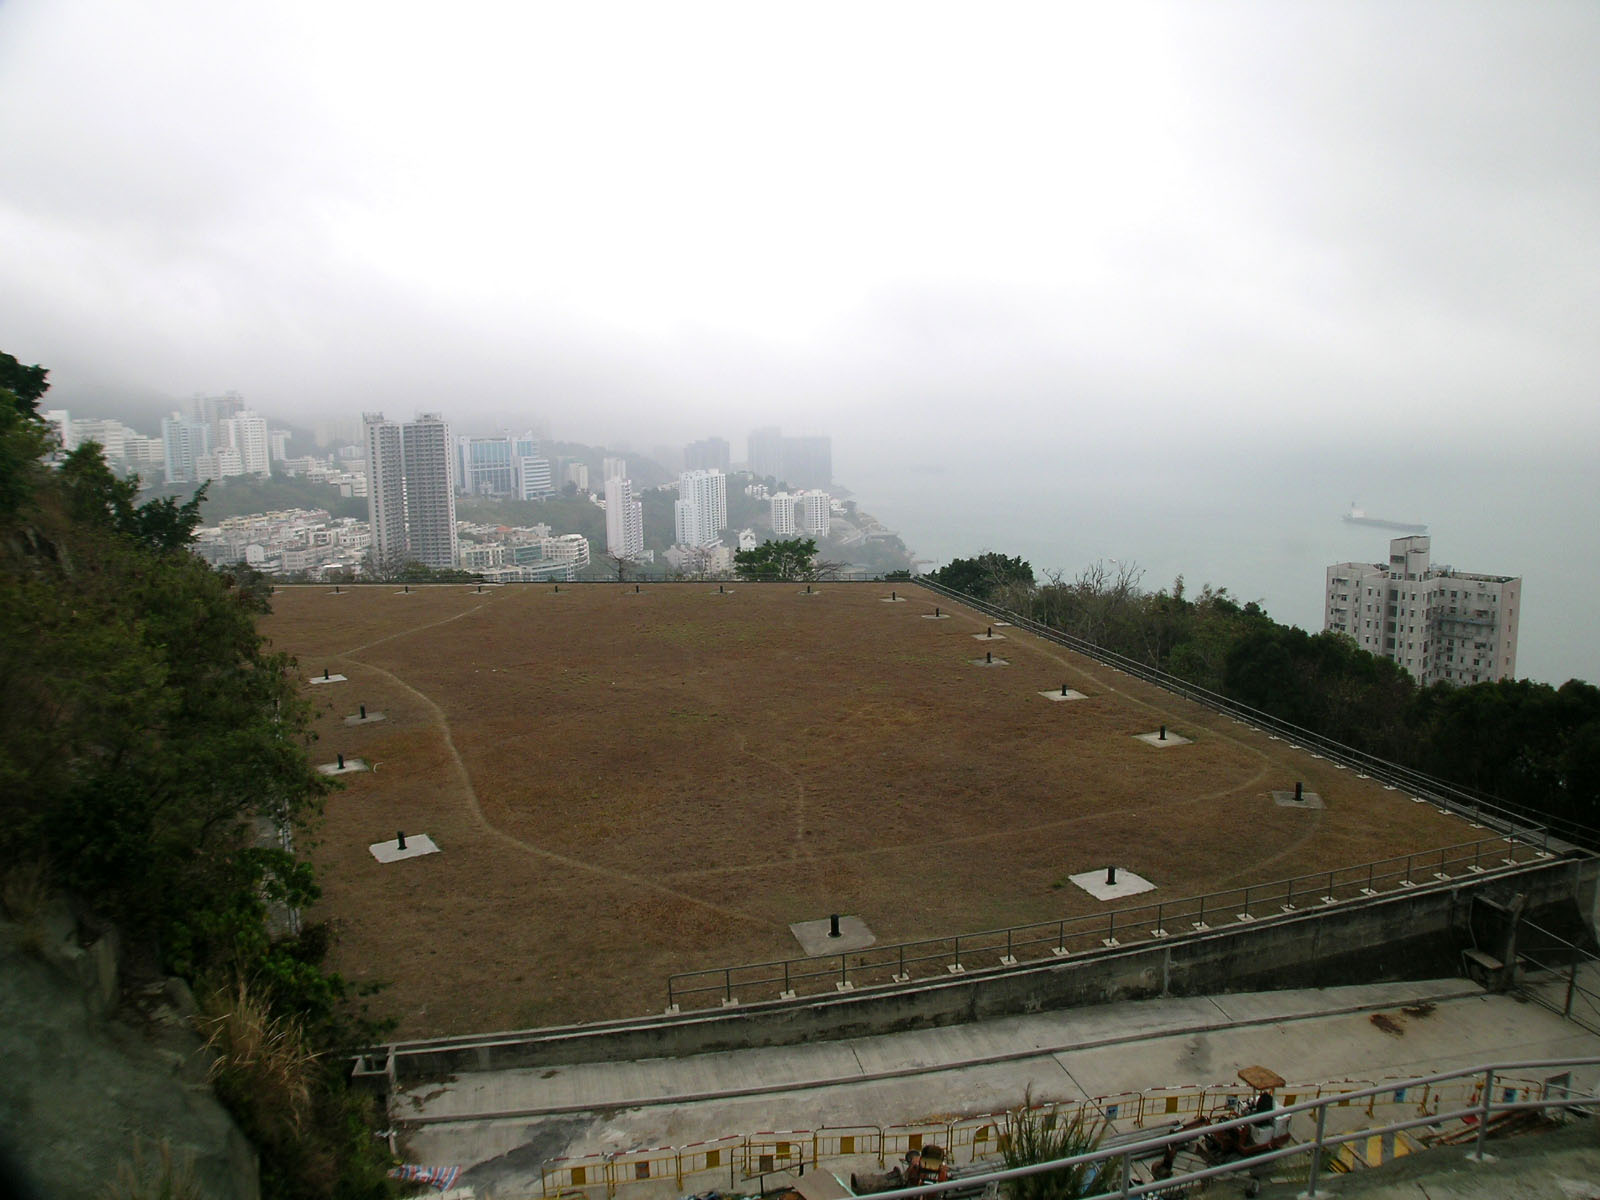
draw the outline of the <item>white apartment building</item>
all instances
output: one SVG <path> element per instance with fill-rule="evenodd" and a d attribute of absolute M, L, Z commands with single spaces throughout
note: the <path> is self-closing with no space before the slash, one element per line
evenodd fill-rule
<path fill-rule="evenodd" d="M 372 553 L 379 564 L 395 563 L 404 559 L 407 550 L 405 512 L 404 462 L 400 424 L 385 419 L 381 413 L 366 413 L 363 419 L 366 451 L 368 490 L 368 506 Z"/>
<path fill-rule="evenodd" d="M 607 553 L 614 556 L 631 559 L 639 557 L 644 549 L 642 503 L 633 498 L 632 481 L 622 476 L 608 476 L 605 481 Z"/>
<path fill-rule="evenodd" d="M 455 567 L 458 553 L 453 469 L 454 449 L 448 424 L 437 414 L 422 414 L 402 427 L 407 545 L 410 556 L 429 568 L 446 569 Z"/>
<path fill-rule="evenodd" d="M 270 475 L 270 446 L 267 424 L 264 418 L 252 410 L 244 409 L 218 422 L 219 438 L 219 451 L 224 446 L 237 452 L 243 473 L 265 477 Z"/>
<path fill-rule="evenodd" d="M 1521 578 L 1461 572 L 1447 566 L 1430 565 L 1430 538 L 1423 535 L 1391 539 L 1389 563 L 1337 563 L 1326 570 L 1325 629 L 1346 633 L 1364 649 L 1397 662 L 1424 687 L 1437 682 L 1469 684 L 1515 677 Z"/>
<path fill-rule="evenodd" d="M 626 461 L 624 457 L 605 456 L 602 462 L 602 473 L 604 480 L 610 480 L 614 478 L 627 478 L 628 474 Z"/>
<path fill-rule="evenodd" d="M 816 491 L 805 491 L 798 496 L 798 522 L 800 531 L 806 535 L 826 536 L 829 530 L 831 515 L 830 497 L 826 492 Z"/>
<path fill-rule="evenodd" d="M 797 530 L 796 515 L 796 497 L 786 492 L 777 492 L 770 497 L 771 521 L 775 537 L 781 539 L 793 538 Z"/>
<path fill-rule="evenodd" d="M 64 451 L 70 451 L 76 448 L 76 441 L 73 435 L 72 424 L 69 409 L 46 409 L 41 414 L 43 419 L 55 432 L 60 449 Z"/>
<path fill-rule="evenodd" d="M 706 547 L 716 545 L 727 526 L 726 476 L 719 470 L 694 470 L 681 473 L 679 480 L 679 498 L 675 504 L 676 545 Z"/>
<path fill-rule="evenodd" d="M 543 457 L 521 457 L 516 460 L 518 495 L 522 500 L 533 500 L 553 495 L 555 491 L 550 460 Z"/>

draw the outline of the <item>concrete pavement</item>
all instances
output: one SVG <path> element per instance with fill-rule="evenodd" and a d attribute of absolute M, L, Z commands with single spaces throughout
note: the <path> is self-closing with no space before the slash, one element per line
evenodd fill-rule
<path fill-rule="evenodd" d="M 539 1195 L 541 1163 L 551 1157 L 700 1142 L 731 1134 L 858 1125 L 883 1126 L 996 1112 L 1017 1105 L 1030 1087 L 1036 1100 L 1071 1100 L 1172 1085 L 1232 1082 L 1238 1068 L 1259 1061 L 1294 1083 L 1423 1075 L 1493 1060 L 1600 1054 L 1600 1038 L 1544 1009 L 1506 996 L 1488 995 L 1460 978 L 1435 981 L 1160 1000 L 1068 1010 L 908 1033 L 735 1052 L 463 1075 L 441 1083 L 416 1085 L 396 1095 L 391 1112 L 404 1130 L 410 1161 L 461 1164 L 478 1192 L 499 1198 Z M 1434 1005 L 1429 1015 L 1406 1015 L 1403 1008 Z M 635 1187 L 629 1200 L 646 1200 L 646 1190 Z M 665 1180 L 660 1195 L 677 1191 Z"/>

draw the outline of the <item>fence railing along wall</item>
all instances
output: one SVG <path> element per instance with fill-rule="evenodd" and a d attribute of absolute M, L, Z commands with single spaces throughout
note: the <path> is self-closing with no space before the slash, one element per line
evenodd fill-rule
<path fill-rule="evenodd" d="M 743 1181 L 782 1170 L 862 1167 L 864 1159 L 880 1168 L 909 1150 L 936 1143 L 944 1148 L 953 1166 L 966 1167 L 1000 1158 L 1006 1150 L 1007 1112 L 996 1112 L 940 1122 L 882 1126 L 866 1125 L 734 1134 L 685 1146 L 603 1152 L 549 1159 L 541 1169 L 542 1196 L 612 1197 L 636 1184 L 672 1179 L 674 1187 L 707 1186 L 725 1177 L 732 1191 Z M 1427 1077 L 1291 1083 L 1280 1089 L 1274 1117 L 1297 1119 L 1311 1138 L 1275 1156 L 1280 1159 L 1305 1155 L 1318 1161 L 1306 1171 L 1313 1184 L 1322 1158 L 1342 1143 L 1466 1117 L 1484 1132 L 1497 1113 L 1555 1107 L 1600 1105 L 1600 1097 L 1572 1094 L 1571 1069 L 1600 1065 L 1600 1057 L 1477 1066 Z M 1176 1126 L 1234 1111 L 1255 1092 L 1240 1084 L 1166 1087 L 1034 1106 L 1046 1124 L 1083 1118 L 1090 1123 L 1109 1122 L 1121 1132 Z M 1067 1162 L 1122 1159 L 1131 1167 L 1157 1155 L 1171 1142 L 1249 1122 L 1250 1118 L 1220 1120 L 1182 1133 L 1118 1139 L 1116 1145 Z M 1144 1187 L 1132 1186 L 1127 1195 L 1183 1184 L 1181 1175 Z M 958 1184 L 964 1188 L 986 1177 L 964 1172 Z M 1239 1171 L 1239 1163 L 1215 1173 Z M 1559 1075 L 1539 1077 L 1554 1068 Z"/>
<path fill-rule="evenodd" d="M 911 983 L 914 979 L 945 978 L 979 968 L 1009 967 L 1209 931 L 1215 926 L 1271 920 L 1344 903 L 1467 879 L 1482 879 L 1553 857 L 1547 842 L 1531 843 L 1499 834 L 1424 853 L 1398 856 L 1360 865 L 1081 916 L 869 947 L 821 957 L 803 956 L 675 973 L 667 981 L 668 1011 L 794 997 L 802 994 Z"/>

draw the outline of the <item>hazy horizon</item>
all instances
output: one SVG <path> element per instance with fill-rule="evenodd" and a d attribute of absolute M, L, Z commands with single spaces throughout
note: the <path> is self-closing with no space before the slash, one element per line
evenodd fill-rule
<path fill-rule="evenodd" d="M 0 254 L 0 349 L 52 369 L 51 406 L 183 405 L 192 394 L 237 390 L 262 411 L 304 425 L 330 413 L 441 411 L 463 433 L 544 424 L 557 438 L 649 449 L 717 434 L 735 444 L 763 424 L 834 438 L 836 476 L 927 559 L 999 549 L 1071 575 L 1096 557 L 1136 558 L 1149 586 L 1214 581 L 1294 624 L 1319 626 L 1323 566 L 1384 556 L 1386 535 L 1336 522 L 1353 499 L 1378 515 L 1430 523 L 1437 560 L 1526 579 L 1519 674 L 1600 679 L 1600 642 L 1588 614 L 1600 580 L 1592 545 L 1600 482 L 1585 460 L 1600 437 L 1600 8 L 1588 3 L 909 4 L 318 5 L 294 0 L 257 9 L 174 0 L 146 6 L 13 0 L 0 7 Z"/>

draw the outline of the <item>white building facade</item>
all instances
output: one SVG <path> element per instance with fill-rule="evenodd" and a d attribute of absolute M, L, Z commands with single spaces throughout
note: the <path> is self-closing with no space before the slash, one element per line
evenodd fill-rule
<path fill-rule="evenodd" d="M 429 568 L 447 569 L 455 567 L 458 553 L 453 469 L 454 449 L 448 424 L 437 414 L 423 414 L 402 428 L 407 547 L 410 556 Z"/>
<path fill-rule="evenodd" d="M 1423 686 L 1444 682 L 1461 685 L 1515 677 L 1521 578 L 1471 573 L 1431 564 L 1431 538 L 1419 535 L 1391 540 L 1389 563 L 1338 563 L 1326 569 L 1325 628 L 1347 634 L 1363 649 L 1397 662 Z"/>
<path fill-rule="evenodd" d="M 706 547 L 717 545 L 727 525 L 726 476 L 720 471 L 694 470 L 681 473 L 679 481 L 679 497 L 675 505 L 676 544 L 685 546 Z"/>
<path fill-rule="evenodd" d="M 386 420 L 381 413 L 364 413 L 364 441 L 367 454 L 368 507 L 372 554 L 379 565 L 396 564 L 405 558 L 407 550 L 405 512 L 404 463 L 401 428 L 398 423 Z"/>
<path fill-rule="evenodd" d="M 621 476 L 610 476 L 605 481 L 607 551 L 609 555 L 631 559 L 636 558 L 644 552 L 644 540 L 642 503 L 634 499 L 631 480 Z"/>

